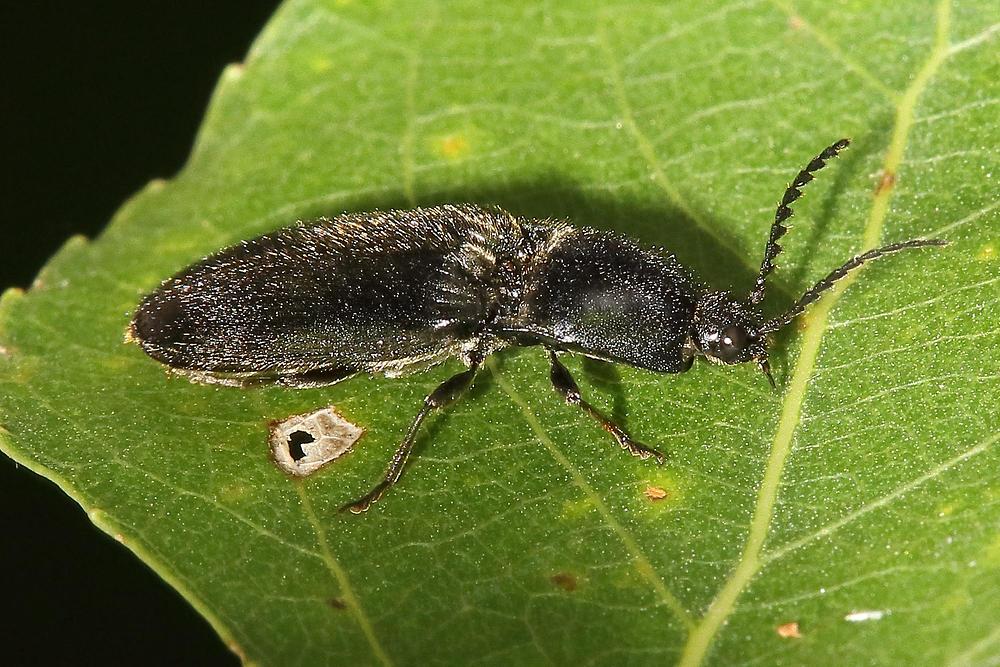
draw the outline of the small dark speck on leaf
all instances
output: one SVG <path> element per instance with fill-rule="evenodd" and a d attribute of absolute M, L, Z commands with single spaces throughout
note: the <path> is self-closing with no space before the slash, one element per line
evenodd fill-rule
<path fill-rule="evenodd" d="M 776 629 L 778 635 L 783 638 L 801 638 L 801 635 L 798 622 L 792 621 L 778 626 Z"/>
<path fill-rule="evenodd" d="M 332 597 L 327 599 L 327 603 L 332 609 L 339 610 L 343 610 L 347 609 L 347 604 L 342 598 L 338 597 Z"/>
<path fill-rule="evenodd" d="M 576 590 L 578 583 L 576 577 L 570 573 L 560 572 L 551 576 L 550 581 L 556 586 L 568 592 L 571 592 Z"/>

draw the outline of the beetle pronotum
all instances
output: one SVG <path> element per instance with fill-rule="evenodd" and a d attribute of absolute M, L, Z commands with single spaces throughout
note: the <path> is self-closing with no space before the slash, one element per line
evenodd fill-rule
<path fill-rule="evenodd" d="M 293 387 L 314 387 L 334 383 L 360 372 L 399 376 L 457 356 L 467 367 L 429 393 L 393 456 L 382 481 L 365 496 L 343 507 L 357 514 L 366 510 L 401 476 L 420 427 L 427 415 L 456 401 L 469 387 L 486 356 L 508 345 L 541 345 L 548 353 L 552 386 L 569 404 L 578 406 L 635 456 L 663 461 L 663 454 L 634 440 L 626 431 L 585 401 L 558 354 L 568 352 L 658 372 L 686 372 L 698 356 L 722 365 L 754 361 L 773 386 L 765 337 L 788 324 L 834 283 L 866 262 L 906 248 L 945 245 L 941 240 L 914 239 L 877 248 L 853 257 L 810 288 L 782 315 L 765 321 L 758 310 L 791 209 L 803 186 L 850 142 L 844 138 L 828 147 L 799 172 L 778 205 L 756 282 L 745 300 L 702 286 L 671 254 L 642 248 L 621 234 L 571 226 L 567 222 L 518 218 L 500 209 L 467 204 L 351 214 L 299 224 L 230 247 L 181 271 L 144 299 L 135 312 L 127 333 L 147 354 L 195 381 L 240 386 L 270 382 Z"/>

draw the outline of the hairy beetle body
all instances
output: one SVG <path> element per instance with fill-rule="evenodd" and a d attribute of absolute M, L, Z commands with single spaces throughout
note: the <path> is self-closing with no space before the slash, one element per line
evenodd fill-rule
<path fill-rule="evenodd" d="M 509 344 L 538 344 L 658 371 L 677 372 L 683 368 L 682 351 L 690 327 L 697 292 L 689 276 L 673 257 L 642 249 L 618 234 L 573 227 L 565 223 L 519 219 L 499 209 L 468 205 L 449 205 L 401 211 L 346 215 L 285 228 L 224 250 L 175 275 L 144 300 L 134 316 L 130 332 L 148 354 L 181 373 L 204 382 L 241 385 L 271 381 L 298 386 L 329 384 L 359 372 L 401 375 L 457 356 L 471 366 L 471 354 L 484 356 Z"/>
<path fill-rule="evenodd" d="M 641 248 L 622 235 L 583 228 L 563 232 L 534 258 L 536 267 L 528 281 L 523 307 L 511 328 L 523 331 L 529 342 L 542 343 L 553 349 L 576 352 L 608 361 L 627 364 L 659 372 L 679 373 L 690 365 L 689 338 L 697 300 L 703 290 L 672 255 Z"/>
<path fill-rule="evenodd" d="M 311 386 L 328 383 L 358 372 L 397 374 L 422 368 L 480 345 L 491 351 L 500 345 L 483 328 L 492 318 L 511 316 L 521 290 L 519 275 L 512 270 L 539 240 L 525 235 L 512 216 L 471 206 L 447 206 L 425 209 L 345 216 L 289 227 L 224 250 L 174 276 L 143 301 L 134 317 L 130 332 L 147 353 L 176 370 L 207 382 L 246 384 L 268 381 Z"/>

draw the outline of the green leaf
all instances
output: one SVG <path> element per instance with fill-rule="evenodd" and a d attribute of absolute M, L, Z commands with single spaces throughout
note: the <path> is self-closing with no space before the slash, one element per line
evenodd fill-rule
<path fill-rule="evenodd" d="M 0 443 L 7 454 L 58 483 L 105 529 L 177 587 L 246 661 L 268 664 L 662 664 L 826 664 L 989 663 L 1000 657 L 1000 475 L 996 407 L 1000 402 L 1000 242 L 998 230 L 997 9 L 995 2 L 931 3 L 587 3 L 404 3 L 297 0 L 283 6 L 242 64 L 226 69 L 187 167 L 170 183 L 156 182 L 126 204 L 96 242 L 73 239 L 52 259 L 28 294 L 8 290 L 0 307 Z M 703 365 L 677 377 L 569 361 L 587 396 L 672 457 L 664 467 L 633 459 L 549 388 L 545 358 L 537 348 L 497 354 L 469 397 L 429 422 L 403 482 L 363 517 L 335 511 L 374 484 L 425 393 L 459 367 L 456 362 L 401 380 L 359 378 L 317 391 L 192 386 L 121 341 L 131 310 L 161 279 L 228 244 L 316 214 L 459 201 L 497 203 L 522 216 L 563 217 L 670 248 L 712 285 L 746 292 L 752 281 L 776 202 L 789 179 L 818 151 L 841 136 L 853 136 L 853 148 L 823 172 L 800 201 L 766 311 L 777 314 L 822 275 L 862 248 L 917 236 L 948 238 L 951 246 L 888 257 L 838 287 L 772 347 L 779 391 L 771 391 L 755 368 Z M 353 452 L 300 482 L 284 476 L 268 458 L 268 422 L 330 404 L 367 431 Z M 775 628 L 793 621 L 802 637 L 782 638 Z M 648 486 L 667 492 L 659 501 L 646 497 Z"/>

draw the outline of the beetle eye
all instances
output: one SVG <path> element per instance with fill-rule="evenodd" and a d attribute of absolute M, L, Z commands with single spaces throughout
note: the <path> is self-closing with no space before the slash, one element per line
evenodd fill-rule
<path fill-rule="evenodd" d="M 736 326 L 730 326 L 721 332 L 718 343 L 718 358 L 727 363 L 731 363 L 737 360 L 740 355 L 747 346 L 748 336 L 746 331 L 740 327 Z"/>

